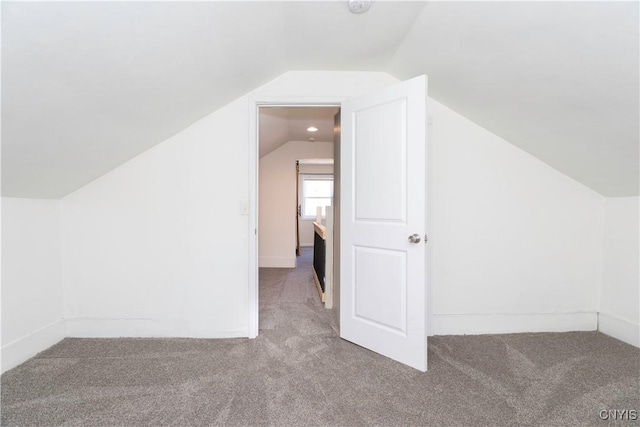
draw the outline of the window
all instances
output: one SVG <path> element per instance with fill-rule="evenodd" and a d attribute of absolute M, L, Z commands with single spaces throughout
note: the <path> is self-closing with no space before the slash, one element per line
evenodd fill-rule
<path fill-rule="evenodd" d="M 316 219 L 316 207 L 323 207 L 322 217 L 326 217 L 326 211 L 325 206 L 331 206 L 333 197 L 333 175 L 310 175 L 304 174 L 300 176 L 302 181 L 301 190 L 301 213 L 302 219 L 311 220 Z"/>

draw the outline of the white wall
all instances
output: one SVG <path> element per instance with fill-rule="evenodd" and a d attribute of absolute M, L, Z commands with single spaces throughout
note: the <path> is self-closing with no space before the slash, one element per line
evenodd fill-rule
<path fill-rule="evenodd" d="M 65 332 L 63 320 L 63 284 L 60 212 L 60 202 L 56 200 L 42 200 L 7 198 L 2 199 L 2 372 L 14 367 L 64 338 Z"/>
<path fill-rule="evenodd" d="M 638 197 L 606 198 L 602 284 L 600 299 L 599 330 L 604 333 L 636 346 L 640 346 L 640 336 L 639 321 L 640 301 L 639 290 L 640 286 L 639 265 L 639 227 L 640 213 Z"/>
<path fill-rule="evenodd" d="M 316 158 L 333 158 L 333 142 L 289 141 L 260 159 L 259 166 L 259 267 L 292 268 L 296 266 L 296 256 L 295 252 L 296 244 L 295 224 L 296 194 L 296 172 L 295 163 L 297 159 Z M 301 221 L 301 242 L 309 241 L 313 242 L 313 228 L 310 221 Z M 310 171 L 309 166 L 301 165 L 301 170 Z"/>
<path fill-rule="evenodd" d="M 248 117 L 253 100 L 291 100 L 327 102 L 343 99 L 391 84 L 397 80 L 385 73 L 290 72 L 210 115 L 161 144 L 62 200 L 65 246 L 65 311 L 70 336 L 190 336 L 213 337 L 248 335 L 248 218 L 242 211 L 243 202 L 248 200 L 249 140 Z M 431 333 L 477 333 L 555 330 L 595 330 L 601 244 L 599 240 L 604 198 L 436 102 L 431 103 L 430 189 L 430 257 L 431 301 L 434 316 Z"/>
<path fill-rule="evenodd" d="M 241 212 L 241 203 L 248 200 L 247 100 L 245 96 L 208 116 L 171 138 L 63 199 L 63 218 L 65 238 L 65 312 L 69 334 L 73 336 L 167 336 L 222 337 L 247 335 L 247 261 L 248 217 Z"/>
<path fill-rule="evenodd" d="M 285 74 L 266 85 L 207 116 L 188 128 L 63 199 L 63 221 L 65 257 L 65 314 L 69 336 L 170 336 L 215 337 L 247 336 L 249 332 L 248 299 L 249 221 L 244 206 L 249 199 L 249 119 L 251 100 L 281 97 L 306 99 L 347 98 L 390 83 L 395 80 L 385 73 L 347 72 L 293 72 Z"/>
<path fill-rule="evenodd" d="M 433 334 L 461 334 L 541 331 L 595 330 L 600 251 L 600 231 L 603 212 L 603 197 L 442 105 L 432 100 L 429 108 L 433 118 L 430 134 L 429 178 L 431 227 L 430 237 L 433 321 Z"/>

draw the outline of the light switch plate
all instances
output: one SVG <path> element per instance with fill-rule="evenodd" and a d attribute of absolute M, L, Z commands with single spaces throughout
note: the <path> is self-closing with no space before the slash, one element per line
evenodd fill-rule
<path fill-rule="evenodd" d="M 244 200 L 241 200 L 239 203 L 239 211 L 240 215 L 248 215 L 249 213 L 249 206 L 248 201 Z"/>

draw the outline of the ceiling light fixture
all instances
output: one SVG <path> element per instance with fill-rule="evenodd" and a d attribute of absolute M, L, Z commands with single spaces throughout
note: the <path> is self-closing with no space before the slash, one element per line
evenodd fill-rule
<path fill-rule="evenodd" d="M 311 137 L 309 137 L 308 140 L 310 142 L 314 142 L 315 140 L 315 138 Z"/>
<path fill-rule="evenodd" d="M 318 130 L 318 128 L 314 126 L 311 126 L 307 128 L 307 131 L 310 132 L 317 132 Z"/>
<path fill-rule="evenodd" d="M 372 1 L 373 0 L 348 0 L 348 7 L 351 12 L 355 14 L 358 14 L 366 12 L 371 7 Z"/>

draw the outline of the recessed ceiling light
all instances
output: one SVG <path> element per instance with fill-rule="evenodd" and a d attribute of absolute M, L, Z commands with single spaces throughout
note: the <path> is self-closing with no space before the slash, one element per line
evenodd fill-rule
<path fill-rule="evenodd" d="M 314 126 L 311 126 L 307 128 L 307 131 L 310 132 L 314 132 L 318 131 L 318 128 Z"/>
<path fill-rule="evenodd" d="M 309 136 L 308 141 L 313 142 L 316 140 L 314 139 L 316 138 L 310 137 Z"/>

